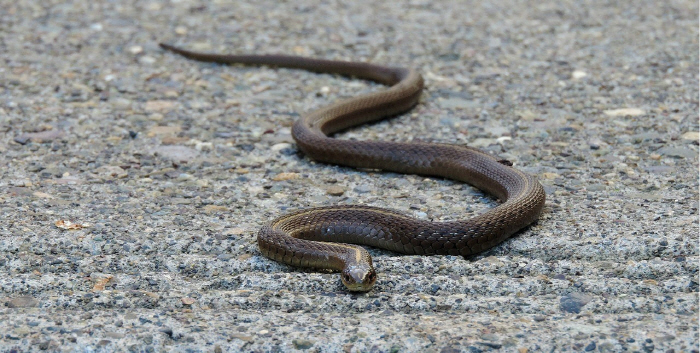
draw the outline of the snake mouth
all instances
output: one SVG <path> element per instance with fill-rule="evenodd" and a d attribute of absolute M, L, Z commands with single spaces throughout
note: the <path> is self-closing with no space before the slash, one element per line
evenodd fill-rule
<path fill-rule="evenodd" d="M 368 268 L 348 267 L 341 272 L 341 280 L 343 284 L 349 291 L 358 292 L 366 292 L 371 290 L 377 279 L 376 271 L 372 268 Z"/>

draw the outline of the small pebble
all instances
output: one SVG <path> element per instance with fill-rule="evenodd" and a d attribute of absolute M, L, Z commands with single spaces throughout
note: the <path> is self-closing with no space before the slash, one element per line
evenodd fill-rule
<path fill-rule="evenodd" d="M 314 346 L 314 342 L 310 340 L 301 339 L 297 339 L 293 340 L 294 349 L 305 350 L 309 349 Z"/>
<path fill-rule="evenodd" d="M 342 196 L 345 192 L 345 188 L 341 186 L 339 186 L 335 185 L 337 186 L 332 186 L 326 189 L 326 193 L 329 195 L 334 196 Z"/>
<path fill-rule="evenodd" d="M 583 306 L 590 302 L 593 298 L 585 293 L 574 292 L 560 298 L 560 310 L 571 313 L 580 313 Z"/>
<path fill-rule="evenodd" d="M 373 190 L 372 187 L 371 187 L 367 185 L 359 185 L 353 189 L 354 191 L 360 194 L 371 192 Z"/>
<path fill-rule="evenodd" d="M 139 46 L 132 46 L 128 48 L 128 51 L 132 54 L 137 55 L 135 54 L 139 54 L 143 52 L 143 47 Z"/>
<path fill-rule="evenodd" d="M 9 300 L 5 305 L 9 308 L 19 308 L 34 307 L 38 306 L 39 302 L 34 298 L 29 296 L 19 296 L 21 297 L 16 297 Z"/>
<path fill-rule="evenodd" d="M 587 73 L 583 71 L 579 70 L 574 70 L 571 75 L 573 79 L 577 80 L 583 78 L 587 76 Z"/>
<path fill-rule="evenodd" d="M 274 181 L 282 181 L 289 180 L 298 179 L 301 177 L 299 173 L 282 172 L 284 173 L 280 173 L 271 179 Z"/>
<path fill-rule="evenodd" d="M 605 110 L 603 113 L 608 116 L 615 117 L 634 116 L 638 116 L 643 115 L 646 113 L 644 110 L 636 108 L 619 108 L 621 109 L 617 109 Z"/>
<path fill-rule="evenodd" d="M 683 133 L 681 136 L 682 139 L 696 142 L 700 140 L 700 132 L 696 131 L 690 131 Z"/>

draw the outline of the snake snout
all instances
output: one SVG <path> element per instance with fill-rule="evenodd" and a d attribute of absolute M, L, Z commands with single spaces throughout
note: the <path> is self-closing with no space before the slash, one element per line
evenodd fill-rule
<path fill-rule="evenodd" d="M 353 291 L 370 291 L 377 279 L 377 275 L 375 270 L 370 265 L 369 267 L 363 266 L 348 266 L 341 272 L 341 280 L 348 290 Z"/>

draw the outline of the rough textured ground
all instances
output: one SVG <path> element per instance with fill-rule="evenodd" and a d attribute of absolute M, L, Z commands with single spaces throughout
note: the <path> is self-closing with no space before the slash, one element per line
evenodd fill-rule
<path fill-rule="evenodd" d="M 0 1 L 0 211 L 0 351 L 213 351 L 484 352 L 489 351 L 698 352 L 698 4 L 694 1 L 657 2 L 547 1 L 488 3 L 477 1 L 170 1 L 18 1 Z M 345 293 L 336 274 L 307 271 L 281 265 L 259 255 L 254 234 L 264 222 L 290 209 L 338 203 L 358 203 L 387 207 L 433 220 L 464 218 L 493 206 L 496 201 L 466 185 L 437 179 L 362 171 L 313 163 L 296 151 L 288 128 L 297 115 L 341 98 L 382 88 L 368 82 L 298 71 L 223 66 L 193 62 L 158 49 L 161 40 L 199 50 L 244 53 L 286 53 L 417 67 L 428 83 L 421 104 L 403 117 L 346 132 L 340 138 L 438 141 L 480 147 L 539 177 L 549 194 L 545 212 L 537 224 L 489 252 L 472 258 L 404 256 L 372 249 L 380 278 L 374 291 L 358 295 Z M 88 228 L 67 231 L 56 226 L 66 220 Z"/>

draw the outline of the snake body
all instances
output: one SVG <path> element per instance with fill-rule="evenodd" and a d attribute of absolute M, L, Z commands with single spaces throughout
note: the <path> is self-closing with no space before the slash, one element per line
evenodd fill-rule
<path fill-rule="evenodd" d="M 368 291 L 378 279 L 370 256 L 364 248 L 347 243 L 372 246 L 406 254 L 430 254 L 471 255 L 493 247 L 536 220 L 544 207 L 545 193 L 542 186 L 533 176 L 513 168 L 505 161 L 501 161 L 477 149 L 458 145 L 427 143 L 405 143 L 382 141 L 355 141 L 334 139 L 328 136 L 344 129 L 405 112 L 417 104 L 423 88 L 423 78 L 415 70 L 356 62 L 334 61 L 282 55 L 226 55 L 197 53 L 162 44 L 163 48 L 195 60 L 228 64 L 266 65 L 358 77 L 387 85 L 388 89 L 341 101 L 308 113 L 293 124 L 292 135 L 301 151 L 314 160 L 359 168 L 379 169 L 393 172 L 443 177 L 468 183 L 498 198 L 503 203 L 470 219 L 446 222 L 434 222 L 416 219 L 391 210 L 359 205 L 340 205 L 307 209 L 283 215 L 261 228 L 257 238 L 260 252 L 271 259 L 291 265 L 340 271 L 343 284 L 351 291 Z"/>

